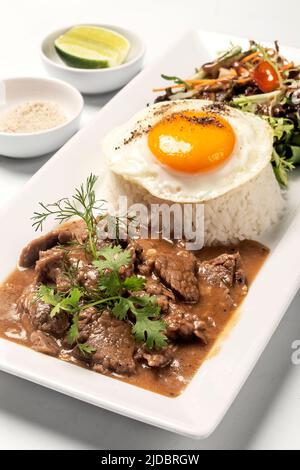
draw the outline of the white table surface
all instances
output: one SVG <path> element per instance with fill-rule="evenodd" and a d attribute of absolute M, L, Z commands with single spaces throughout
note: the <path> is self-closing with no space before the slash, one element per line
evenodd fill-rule
<path fill-rule="evenodd" d="M 102 410 L 0 372 L 0 449 L 240 449 L 300 449 L 300 368 L 291 364 L 291 343 L 300 338 L 300 294 L 299 292 L 284 319 L 249 379 L 219 428 L 211 437 L 204 441 L 193 441 Z M 299 0 L 254 0 L 250 2 L 234 0 L 122 0 L 0 0 L 0 76 L 45 75 L 39 56 L 39 41 L 46 33 L 63 25 L 84 22 L 99 22 L 119 24 L 134 29 L 144 37 L 148 47 L 147 63 L 172 43 L 185 29 L 193 27 L 267 40 L 278 39 L 283 43 L 300 47 L 299 19 L 300 7 Z M 5 204 L 50 157 L 22 161 L 0 157 L 0 205 Z M 107 102 L 112 95 L 85 97 L 84 125 Z"/>

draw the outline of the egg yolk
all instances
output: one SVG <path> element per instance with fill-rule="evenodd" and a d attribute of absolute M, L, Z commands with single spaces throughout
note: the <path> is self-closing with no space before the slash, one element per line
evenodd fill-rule
<path fill-rule="evenodd" d="M 233 151 L 236 139 L 234 131 L 231 125 L 222 117 L 213 113 L 201 112 L 185 111 L 172 114 L 163 118 L 148 131 L 148 145 L 153 155 L 163 164 L 174 170 L 187 173 L 198 173 L 205 172 L 216 169 L 227 161 L 230 157 Z"/>

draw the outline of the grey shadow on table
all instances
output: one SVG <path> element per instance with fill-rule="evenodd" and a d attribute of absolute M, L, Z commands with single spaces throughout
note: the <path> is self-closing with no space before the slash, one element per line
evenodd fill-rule
<path fill-rule="evenodd" d="M 99 109 L 109 102 L 118 92 L 120 90 L 117 90 L 112 92 L 101 94 L 83 94 L 83 97 L 85 105 L 92 106 L 97 106 L 100 108 Z"/>
<path fill-rule="evenodd" d="M 288 377 L 294 367 L 291 362 L 291 345 L 294 340 L 300 338 L 300 328 L 298 307 L 300 300 L 300 291 L 291 307 L 235 402 L 219 427 L 212 436 L 202 442 L 182 437 L 94 407 L 22 380 L 4 373 L 0 373 L 0 409 L 6 414 L 37 426 L 46 432 L 50 430 L 57 436 L 67 437 L 78 444 L 78 448 L 105 449 L 188 449 L 192 450 L 219 449 L 245 449 L 249 448 L 264 419 L 268 414 L 276 398 Z M 12 442 L 15 437 L 11 436 Z"/>
<path fill-rule="evenodd" d="M 26 175 L 31 176 L 39 170 L 55 153 L 50 153 L 39 157 L 31 158 L 11 158 L 0 155 L 0 170 L 3 169 L 3 170 Z"/>

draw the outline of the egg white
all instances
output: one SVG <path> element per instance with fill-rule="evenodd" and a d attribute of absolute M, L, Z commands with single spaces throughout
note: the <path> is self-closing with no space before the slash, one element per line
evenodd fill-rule
<path fill-rule="evenodd" d="M 179 100 L 175 102 L 162 102 L 144 109 L 123 125 L 112 130 L 105 138 L 103 142 L 103 148 L 110 170 L 131 182 L 139 185 L 158 198 L 181 203 L 191 203 L 204 202 L 218 197 L 244 184 L 257 175 L 270 163 L 273 145 L 273 137 L 272 130 L 268 123 L 259 117 L 226 106 L 225 111 L 216 112 L 230 123 L 236 135 L 236 144 L 231 156 L 224 165 L 210 172 L 191 174 L 177 172 L 161 164 L 152 153 L 148 146 L 147 129 L 160 121 L 163 117 L 177 112 L 188 111 L 202 111 L 214 103 L 202 100 Z"/>

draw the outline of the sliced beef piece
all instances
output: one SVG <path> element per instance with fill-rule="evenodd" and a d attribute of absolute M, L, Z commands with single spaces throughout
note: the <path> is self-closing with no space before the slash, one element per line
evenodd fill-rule
<path fill-rule="evenodd" d="M 28 268 L 34 265 L 39 258 L 39 254 L 41 251 L 45 251 L 53 247 L 59 243 L 64 244 L 69 243 L 72 239 L 72 233 L 68 230 L 55 230 L 34 240 L 29 243 L 22 251 L 19 260 L 19 264 L 21 267 Z"/>
<path fill-rule="evenodd" d="M 132 276 L 134 273 L 134 266 L 131 262 L 128 266 L 124 266 L 124 265 L 120 267 L 119 272 L 121 279 L 124 280 L 128 277 Z"/>
<path fill-rule="evenodd" d="M 56 337 L 59 338 L 63 336 L 69 328 L 70 324 L 68 316 L 65 312 L 61 312 L 53 318 L 50 317 L 50 313 L 52 308 L 50 305 L 46 304 L 40 299 L 37 297 L 38 285 L 32 284 L 25 289 L 18 303 L 17 309 L 21 316 L 21 320 L 25 327 L 29 322 L 34 330 L 39 330 L 45 333 L 51 334 Z"/>
<path fill-rule="evenodd" d="M 157 255 L 157 250 L 155 249 L 152 241 L 148 239 L 140 239 L 138 240 L 132 240 L 128 247 L 135 251 L 135 258 L 137 261 L 137 268 L 140 274 L 145 276 L 149 276 L 153 272 L 155 260 Z"/>
<path fill-rule="evenodd" d="M 79 336 L 78 341 L 81 343 L 85 343 L 88 339 L 91 333 L 95 323 L 97 322 L 101 314 L 97 308 L 95 307 L 90 307 L 80 311 L 78 323 Z"/>
<path fill-rule="evenodd" d="M 115 246 L 118 244 L 116 239 L 104 238 L 105 239 L 99 238 L 97 238 L 96 245 L 97 250 L 99 250 L 99 251 L 104 248 L 108 246 Z M 123 245 L 122 247 L 124 248 Z"/>
<path fill-rule="evenodd" d="M 30 335 L 30 340 L 32 344 L 32 348 L 37 351 L 48 355 L 56 357 L 59 355 L 60 349 L 57 343 L 54 338 L 46 334 L 41 331 L 35 331 Z"/>
<path fill-rule="evenodd" d="M 195 303 L 199 301 L 199 292 L 198 281 L 196 275 L 196 259 L 192 254 L 184 250 L 182 250 L 177 252 L 175 256 L 167 254 L 158 254 L 155 261 L 155 271 L 165 284 L 167 285 L 186 302 Z"/>
<path fill-rule="evenodd" d="M 92 259 L 93 259 L 91 255 L 88 253 L 84 247 L 74 245 L 74 246 L 68 248 L 67 252 L 67 256 L 70 266 L 77 269 L 86 265 L 91 264 Z"/>
<path fill-rule="evenodd" d="M 157 303 L 161 310 L 161 313 L 167 313 L 169 309 L 169 303 L 170 299 L 167 296 L 163 295 L 157 295 L 156 298 Z"/>
<path fill-rule="evenodd" d="M 239 253 L 233 254 L 223 254 L 215 259 L 203 262 L 200 264 L 199 271 L 200 280 L 203 280 L 209 284 L 212 285 L 229 289 L 233 287 L 236 284 L 240 285 L 245 291 L 247 290 L 245 273 L 242 268 L 242 264 L 241 257 Z"/>
<path fill-rule="evenodd" d="M 95 307 L 90 307 L 80 311 L 78 322 L 78 327 L 79 335 L 77 339 L 79 343 L 86 343 L 89 337 L 94 326 L 94 322 L 96 322 L 99 318 L 100 314 L 99 310 Z M 88 361 L 91 359 L 91 356 L 83 355 L 79 349 L 80 348 L 74 347 L 76 343 L 70 344 L 67 337 L 65 337 L 62 342 L 64 347 L 67 349 L 74 348 L 72 354 L 78 359 Z"/>
<path fill-rule="evenodd" d="M 101 373 L 114 372 L 122 374 L 130 374 L 134 372 L 135 368 L 135 363 L 133 358 L 135 346 L 134 338 L 133 338 L 130 325 L 123 321 L 121 321 L 112 316 L 109 311 L 98 312 L 94 309 L 90 309 L 80 313 L 79 320 L 79 326 L 80 334 L 79 341 L 86 343 L 96 351 L 91 354 L 87 355 L 83 358 L 89 361 L 92 369 Z"/>
<path fill-rule="evenodd" d="M 30 318 L 27 312 L 25 311 L 20 312 L 19 305 L 18 303 L 17 306 L 17 310 L 19 314 L 22 326 L 26 332 L 26 334 L 30 339 L 31 334 L 35 331 L 37 331 L 34 328 Z"/>
<path fill-rule="evenodd" d="M 72 236 L 72 240 L 76 240 L 80 243 L 84 243 L 87 239 L 88 237 L 88 233 L 87 229 L 86 224 L 83 220 L 79 219 L 80 220 L 75 220 L 72 222 L 68 223 L 68 230 L 71 232 Z"/>
<path fill-rule="evenodd" d="M 171 300 L 175 300 L 175 296 L 174 296 L 173 292 L 168 289 L 158 280 L 153 278 L 149 278 L 146 282 L 145 287 L 145 291 L 150 295 L 156 295 L 154 296 L 164 295 Z"/>
<path fill-rule="evenodd" d="M 35 270 L 37 274 L 36 278 L 37 282 L 56 284 L 58 291 L 66 292 L 72 285 L 70 277 L 67 273 L 73 271 L 74 276 L 79 277 L 82 281 L 84 286 L 84 275 L 91 270 L 96 271 L 95 269 L 88 264 L 90 261 L 90 257 L 82 247 L 74 246 L 63 249 L 57 246 L 45 251 L 41 251 L 39 255 L 39 259 L 36 263 Z"/>
<path fill-rule="evenodd" d="M 77 280 L 80 285 L 84 287 L 87 291 L 92 291 L 96 290 L 98 285 L 99 279 L 99 272 L 96 268 L 88 264 L 78 269 Z"/>
<path fill-rule="evenodd" d="M 171 301 L 175 301 L 175 297 L 172 291 L 164 287 L 162 283 L 158 280 L 150 278 L 146 282 L 145 288 L 145 292 L 149 295 L 154 296 L 156 296 L 157 302 L 157 303 L 161 309 L 162 313 L 164 313 L 168 312 L 169 308 L 169 302 Z"/>
<path fill-rule="evenodd" d="M 196 274 L 196 269 L 197 265 L 195 256 L 186 250 L 180 249 L 171 253 L 162 251 L 158 252 L 151 241 L 142 239 L 134 242 L 137 257 L 141 263 L 138 267 L 140 273 L 147 276 L 154 272 L 160 278 L 164 284 L 170 288 L 175 294 L 180 296 L 185 302 L 196 303 L 199 299 L 199 293 L 198 280 Z"/>
<path fill-rule="evenodd" d="M 36 281 L 47 284 L 48 283 L 54 283 L 59 291 L 65 292 L 71 287 L 71 283 L 69 277 L 65 274 L 65 270 L 69 262 L 65 251 L 56 247 L 49 250 L 40 252 L 40 257 L 35 266 L 36 275 Z"/>
<path fill-rule="evenodd" d="M 187 311 L 184 307 L 176 304 L 171 303 L 170 305 L 169 314 L 164 317 L 164 320 L 167 325 L 167 330 L 166 335 L 171 339 L 175 340 L 179 338 L 187 339 L 191 339 L 195 337 L 199 338 L 204 344 L 208 344 L 208 339 L 206 333 L 207 326 L 205 322 L 199 319 L 199 317 L 191 312 Z"/>
<path fill-rule="evenodd" d="M 40 251 L 39 258 L 36 263 L 35 270 L 38 276 L 44 277 L 50 276 L 51 281 L 55 280 L 56 271 L 58 264 L 60 267 L 63 261 L 67 254 L 61 249 L 56 247 L 45 251 Z"/>
<path fill-rule="evenodd" d="M 152 350 L 147 349 L 147 347 L 143 345 L 138 348 L 134 356 L 135 360 L 145 362 L 149 367 L 154 368 L 163 368 L 167 366 L 172 362 L 174 358 L 175 348 L 174 346 L 169 346 L 160 351 Z"/>

